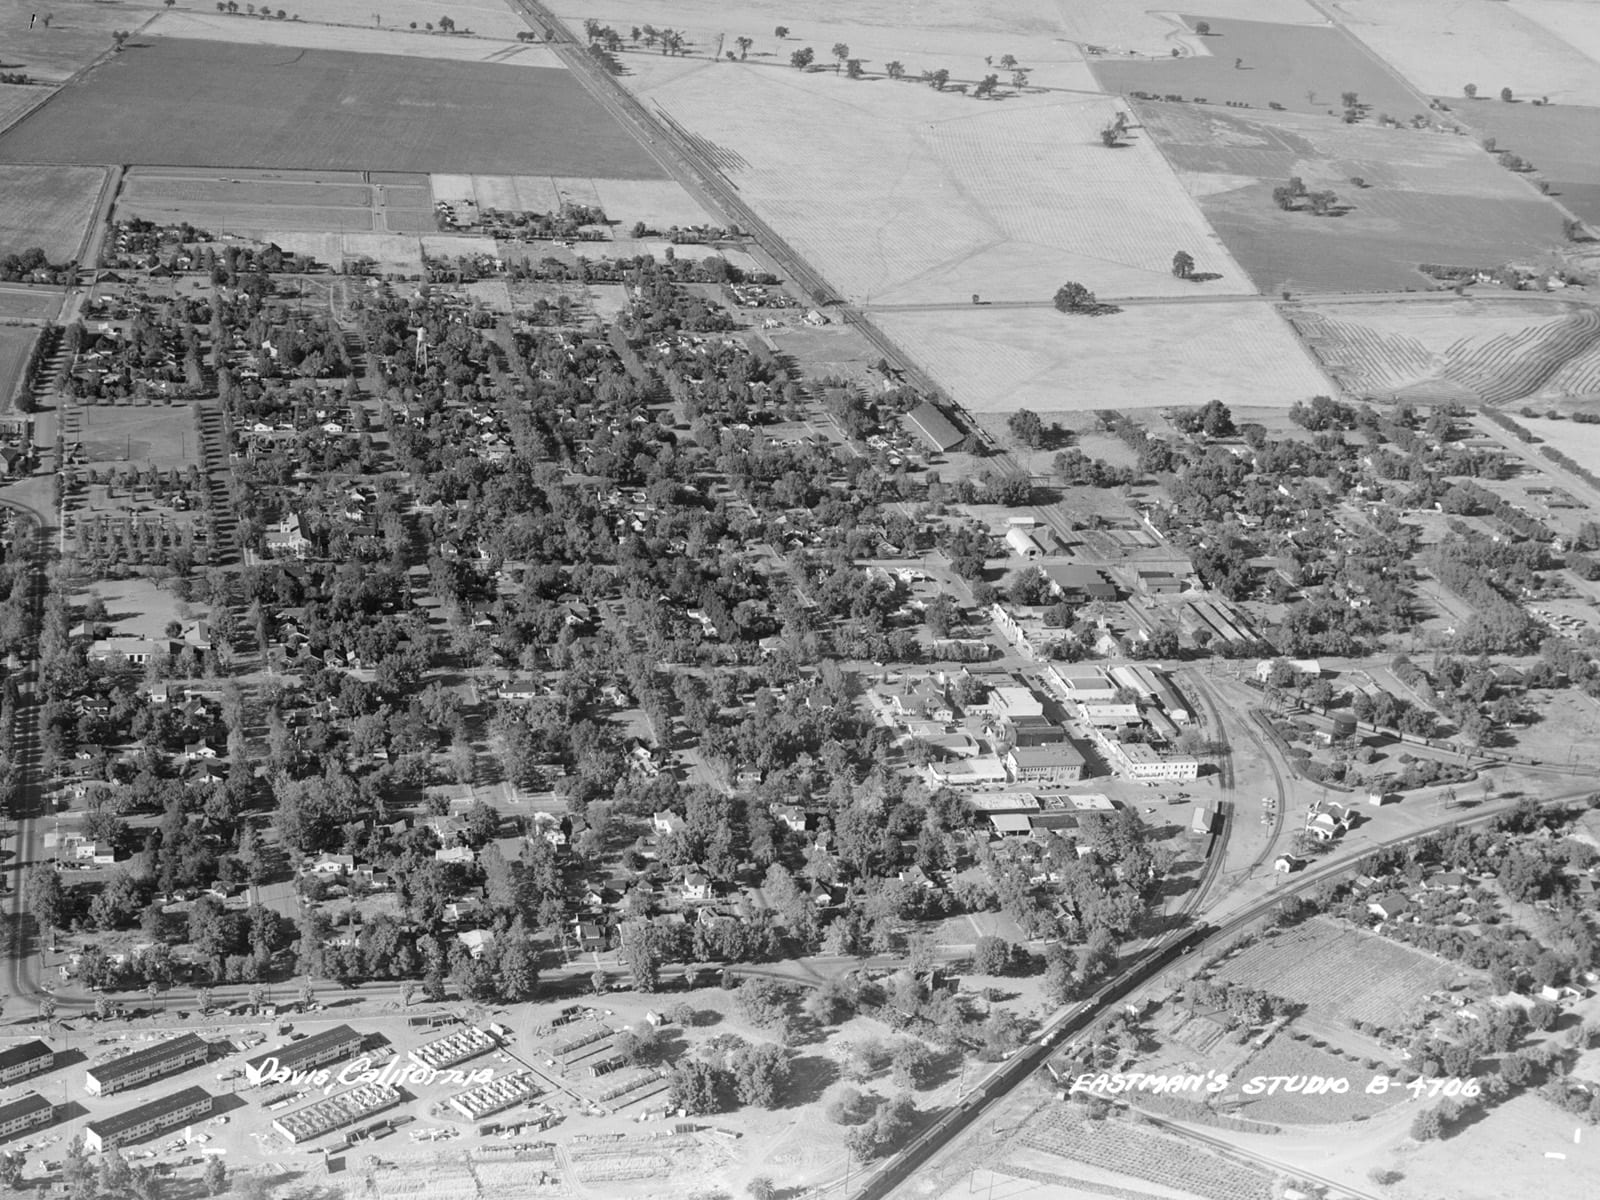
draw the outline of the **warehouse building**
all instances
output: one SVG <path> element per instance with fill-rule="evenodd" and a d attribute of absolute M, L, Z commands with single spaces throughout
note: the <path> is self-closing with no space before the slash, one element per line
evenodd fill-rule
<path fill-rule="evenodd" d="M 309 1071 L 351 1057 L 359 1051 L 364 1039 L 361 1033 L 341 1024 L 247 1060 L 245 1064 L 246 1075 L 252 1084 L 259 1085 L 265 1070 Z"/>
<path fill-rule="evenodd" d="M 303 1108 L 287 1113 L 273 1121 L 273 1127 L 293 1143 L 298 1144 L 354 1123 L 399 1104 L 402 1098 L 398 1087 L 387 1084 L 366 1084 L 354 1088 L 347 1092 L 325 1098 Z"/>
<path fill-rule="evenodd" d="M 206 1062 L 210 1054 L 210 1044 L 192 1033 L 179 1036 L 113 1060 L 92 1066 L 86 1074 L 85 1090 L 91 1095 L 110 1095 Z"/>
<path fill-rule="evenodd" d="M 452 1098 L 449 1104 L 468 1119 L 475 1120 L 497 1113 L 538 1095 L 540 1090 L 530 1072 L 515 1073 L 480 1085 Z"/>
<path fill-rule="evenodd" d="M 499 1044 L 493 1036 L 476 1026 L 467 1026 L 409 1052 L 409 1057 L 418 1065 L 434 1070 L 445 1070 L 495 1049 Z"/>
<path fill-rule="evenodd" d="M 55 1064 L 55 1052 L 49 1045 L 36 1039 L 0 1050 L 0 1085 L 8 1085 L 36 1074 L 51 1070 Z"/>
<path fill-rule="evenodd" d="M 204 1116 L 212 1110 L 214 1098 L 200 1087 L 193 1086 L 109 1117 L 86 1123 L 83 1146 L 90 1152 L 96 1153 L 133 1143 Z"/>
<path fill-rule="evenodd" d="M 56 1117 L 53 1103 L 36 1093 L 31 1092 L 17 1100 L 0 1107 L 0 1141 L 8 1140 L 21 1133 L 52 1123 Z"/>

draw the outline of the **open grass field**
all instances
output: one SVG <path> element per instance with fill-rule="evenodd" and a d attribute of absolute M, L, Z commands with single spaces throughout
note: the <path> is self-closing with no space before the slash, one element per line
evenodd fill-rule
<path fill-rule="evenodd" d="M 1124 149 L 1106 150 L 1097 134 L 1121 107 L 1109 98 L 1029 95 L 994 103 L 884 80 L 866 82 L 745 65 L 671 62 L 628 81 L 648 104 L 657 104 L 731 163 L 729 174 L 751 205 L 847 296 L 871 304 L 967 303 L 974 291 L 994 299 L 1048 298 L 1064 279 L 1077 279 L 1103 295 L 1188 295 L 1200 285 L 1172 278 L 1171 257 L 1180 247 L 1195 255 L 1199 270 L 1221 275 L 1207 290 L 1239 293 L 1253 290 L 1151 142 L 1138 136 Z"/>
<path fill-rule="evenodd" d="M 1349 929 L 1319 917 L 1259 942 L 1225 962 L 1216 973 L 1220 979 L 1262 989 L 1306 1006 L 1305 1020 L 1344 1026 L 1357 1018 L 1387 1027 L 1399 1025 L 1402 1017 L 1422 996 L 1468 974 L 1446 963 L 1375 935 Z"/>
<path fill-rule="evenodd" d="M 154 467 L 161 470 L 186 467 L 199 461 L 195 418 L 188 404 L 170 405 L 158 404 L 144 405 L 79 405 L 76 410 L 75 431 L 66 440 L 81 444 L 84 466 L 133 464 L 143 468 Z"/>
<path fill-rule="evenodd" d="M 404 27 L 374 27 L 369 6 L 365 25 L 338 26 L 300 21 L 262 20 L 202 11 L 188 12 L 174 10 L 157 17 L 143 32 L 150 37 L 214 40 L 238 44 L 269 45 L 426 58 L 446 61 L 485 62 L 561 70 L 561 63 L 553 51 L 542 45 L 516 42 L 514 31 L 495 38 L 455 36 L 419 29 L 414 31 Z M 436 7 L 425 20 L 436 21 L 442 12 Z M 512 18 L 517 27 L 528 28 Z"/>
<path fill-rule="evenodd" d="M 1213 103 L 1240 102 L 1259 109 L 1275 101 L 1291 111 L 1324 115 L 1342 112 L 1341 93 L 1353 90 L 1373 114 L 1385 112 L 1401 120 L 1428 110 L 1427 102 L 1369 55 L 1341 29 L 1325 26 L 1289 25 L 1259 21 L 1214 19 L 1207 13 L 1211 33 L 1199 41 L 1208 53 L 1166 58 L 1138 59 L 1103 56 L 1090 59 L 1094 73 L 1106 90 L 1125 94 L 1138 90 L 1160 95 L 1177 94 L 1187 99 L 1202 97 Z M 1197 18 L 1186 18 L 1191 27 Z"/>
<path fill-rule="evenodd" d="M 1579 1196 L 1600 1193 L 1600 1156 L 1592 1147 L 1593 1133 L 1583 1128 L 1580 1142 L 1574 1132 L 1582 1122 L 1529 1091 L 1497 1104 L 1490 1115 L 1454 1137 L 1406 1148 L 1400 1161 L 1405 1179 L 1385 1194 L 1405 1200 L 1430 1200 L 1447 1195 L 1452 1200 L 1522 1200 L 1534 1196 Z"/>
<path fill-rule="evenodd" d="M 1138 304 L 1104 317 L 1067 317 L 1048 308 L 1017 310 L 983 309 L 875 314 L 874 320 L 972 412 L 1007 412 L 1026 407 L 1041 412 L 1113 408 L 1129 410 L 1201 403 L 1212 397 L 1226 397 L 1230 404 L 1282 407 L 1330 389 L 1326 379 L 1271 306 L 1258 300 L 1211 304 Z"/>
<path fill-rule="evenodd" d="M 33 286 L 17 283 L 0 285 L 0 319 L 17 318 L 36 320 L 53 319 L 61 305 L 62 293 L 48 285 Z"/>
<path fill-rule="evenodd" d="M 1139 101 L 1135 106 L 1141 124 L 1161 145 L 1213 225 L 1262 290 L 1361 291 L 1435 287 L 1416 267 L 1421 263 L 1488 265 L 1537 258 L 1564 243 L 1561 211 L 1514 174 L 1503 169 L 1468 138 L 1436 133 L 1353 127 L 1301 115 L 1218 110 L 1214 107 Z M 1310 190 L 1332 189 L 1346 208 L 1340 215 L 1320 218 L 1302 210 L 1282 211 L 1271 199 L 1272 189 L 1291 175 L 1299 175 Z"/>
<path fill-rule="evenodd" d="M 1600 316 L 1589 306 L 1550 301 L 1468 300 L 1422 304 L 1390 303 L 1297 306 L 1287 315 L 1331 376 L 1350 394 L 1385 398 L 1424 388 L 1478 402 L 1504 404 L 1530 399 L 1600 397 Z"/>
<path fill-rule="evenodd" d="M 1463 84 L 1474 83 L 1482 95 L 1497 95 L 1503 86 L 1520 96 L 1548 96 L 1557 103 L 1600 104 L 1600 63 L 1581 52 L 1533 15 L 1539 6 L 1486 0 L 1339 0 L 1328 7 L 1339 22 L 1421 91 L 1429 95 L 1461 96 Z M 1545 21 L 1555 20 L 1547 10 Z"/>
<path fill-rule="evenodd" d="M 1512 152 L 1532 163 L 1541 177 L 1551 182 L 1553 193 L 1580 219 L 1600 224 L 1600 159 L 1593 151 L 1600 142 L 1600 108 L 1565 105 L 1535 105 L 1518 102 L 1507 104 L 1495 99 L 1471 101 L 1451 100 L 1454 114 L 1481 134 L 1495 138 L 1496 149 Z"/>
<path fill-rule="evenodd" d="M 107 175 L 103 168 L 43 166 L 0 165 L 0 252 L 13 252 L 35 247 L 43 248 L 51 262 L 64 262 L 77 258 Z"/>
<path fill-rule="evenodd" d="M 39 332 L 37 328 L 17 326 L 0 326 L 0 410 L 10 414 L 13 389 L 24 366 L 30 349 Z"/>
<path fill-rule="evenodd" d="M 0 160 L 112 162 L 172 166 L 219 166 L 457 172 L 496 171 L 660 179 L 664 173 L 654 159 L 566 72 L 364 54 L 182 40 L 161 40 L 118 56 L 0 136 Z"/>
<path fill-rule="evenodd" d="M 270 230 L 370 232 L 379 227 L 398 232 L 419 232 L 435 228 L 427 175 L 394 175 L 394 183 L 363 183 L 359 172 L 211 171 L 162 168 L 137 168 L 127 173 L 116 204 L 117 215 L 164 221 L 184 220 L 214 233 L 229 232 L 253 235 Z"/>

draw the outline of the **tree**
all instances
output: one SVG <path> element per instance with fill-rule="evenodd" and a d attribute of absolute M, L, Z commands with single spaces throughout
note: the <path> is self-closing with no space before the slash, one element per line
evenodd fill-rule
<path fill-rule="evenodd" d="M 22 1175 L 26 1160 L 23 1154 L 0 1154 L 0 1186 L 8 1190 L 20 1190 Z"/>
<path fill-rule="evenodd" d="M 740 61 L 745 61 L 748 50 L 753 46 L 753 39 L 747 36 L 739 36 L 735 40 L 739 50 L 739 57 Z"/>
<path fill-rule="evenodd" d="M 999 87 L 999 77 L 995 74 L 988 74 L 979 83 L 974 86 L 972 93 L 974 97 L 985 97 L 993 95 Z"/>
<path fill-rule="evenodd" d="M 1473 83 L 1466 83 L 1463 88 L 1463 92 L 1466 98 L 1471 99 L 1475 98 L 1477 94 L 1477 86 Z"/>
<path fill-rule="evenodd" d="M 778 1195 L 778 1190 L 769 1176 L 759 1175 L 749 1180 L 746 1186 L 747 1193 L 754 1200 L 774 1200 Z"/>
<path fill-rule="evenodd" d="M 680 1108 L 690 1115 L 704 1115 L 721 1111 L 720 1072 L 709 1064 L 693 1059 L 684 1059 L 674 1066 L 669 1077 L 669 1105 L 674 1108 Z"/>
<path fill-rule="evenodd" d="M 635 988 L 643 992 L 654 992 L 659 985 L 660 969 L 664 956 L 660 931 L 646 919 L 634 919 L 622 922 L 619 931 L 619 953 L 629 969 Z"/>
<path fill-rule="evenodd" d="M 1044 981 L 1045 996 L 1050 1003 L 1060 1006 L 1073 999 L 1077 991 L 1077 979 L 1073 955 L 1067 947 L 1058 942 L 1049 944 L 1044 955 L 1046 966 Z"/>
<path fill-rule="evenodd" d="M 1410 1135 L 1414 1140 L 1421 1141 L 1433 1140 L 1442 1136 L 1444 1129 L 1444 1119 L 1437 1105 L 1420 1111 L 1415 1118 L 1410 1129 Z"/>
<path fill-rule="evenodd" d="M 210 1157 L 203 1171 L 203 1183 L 208 1194 L 214 1196 L 224 1193 L 227 1189 L 227 1169 L 221 1157 Z"/>
<path fill-rule="evenodd" d="M 790 58 L 791 65 L 797 69 L 803 70 L 810 66 L 814 59 L 814 49 L 807 47 L 792 52 Z"/>
<path fill-rule="evenodd" d="M 790 32 L 788 27 L 780 25 L 774 29 L 774 36 L 780 40 L 787 38 Z"/>
<path fill-rule="evenodd" d="M 836 61 L 836 75 L 844 61 L 850 57 L 850 53 L 848 45 L 842 42 L 834 44 L 831 51 Z"/>
<path fill-rule="evenodd" d="M 1189 279 L 1194 270 L 1195 262 L 1192 256 L 1185 251 L 1181 250 L 1175 253 L 1172 262 L 1172 274 L 1176 277 L 1182 279 Z"/>
<path fill-rule="evenodd" d="M 1029 409 L 1020 409 L 1008 418 L 1007 427 L 1016 438 L 1030 448 L 1037 449 L 1042 444 L 1044 436 L 1044 426 L 1040 417 Z"/>
<path fill-rule="evenodd" d="M 847 78 L 855 79 L 859 79 L 863 77 L 863 69 L 862 60 L 858 58 L 849 58 L 845 64 Z"/>
<path fill-rule="evenodd" d="M 1194 27 L 1197 34 L 1203 37 L 1210 35 L 1211 29 L 1209 22 L 1202 20 L 1197 22 Z"/>
<path fill-rule="evenodd" d="M 891 1064 L 892 1079 L 896 1086 L 905 1089 L 919 1089 L 927 1082 L 933 1065 L 933 1055 L 921 1041 L 908 1039 L 896 1048 Z"/>
<path fill-rule="evenodd" d="M 973 960 L 973 969 L 975 973 L 993 976 L 1003 975 L 1009 970 L 1013 954 L 1012 947 L 1004 939 L 994 935 L 985 935 L 979 937 L 975 945 Z"/>
<path fill-rule="evenodd" d="M 941 68 L 931 72 L 928 76 L 928 80 L 931 86 L 936 90 L 942 92 L 949 80 L 950 74 L 947 69 Z"/>
<path fill-rule="evenodd" d="M 1358 94 L 1354 91 L 1346 91 L 1341 94 L 1341 99 L 1343 106 L 1347 109 L 1355 109 L 1359 107 Z"/>
<path fill-rule="evenodd" d="M 1527 1083 L 1532 1073 L 1532 1066 L 1527 1057 L 1519 1053 L 1513 1052 L 1502 1055 L 1500 1063 L 1500 1075 L 1506 1083 L 1514 1087 L 1521 1087 Z"/>
<path fill-rule="evenodd" d="M 903 64 L 897 60 L 893 60 L 885 64 L 885 69 L 886 73 L 891 80 L 898 80 L 903 78 L 905 74 L 905 68 Z"/>
<path fill-rule="evenodd" d="M 790 1064 L 784 1051 L 780 1046 L 765 1042 L 740 1048 L 733 1057 L 731 1071 L 735 1093 L 742 1103 L 770 1109 L 777 1106 L 790 1077 Z"/>
<path fill-rule="evenodd" d="M 437 22 L 438 27 L 442 32 L 449 33 L 453 33 L 456 27 L 454 20 L 448 16 L 441 16 Z"/>
<path fill-rule="evenodd" d="M 50 864 L 38 863 L 30 869 L 25 886 L 25 896 L 28 909 L 34 916 L 41 931 L 50 937 L 61 926 L 65 899 L 60 876 Z"/>
<path fill-rule="evenodd" d="M 1082 284 L 1070 281 L 1061 286 L 1055 294 L 1053 300 L 1055 308 L 1062 313 L 1079 312 L 1094 308 L 1096 302 L 1094 294 Z"/>
<path fill-rule="evenodd" d="M 1500 99 L 1504 102 L 1510 103 L 1513 99 L 1513 95 L 1512 90 L 1508 87 L 1503 87 L 1500 92 Z"/>

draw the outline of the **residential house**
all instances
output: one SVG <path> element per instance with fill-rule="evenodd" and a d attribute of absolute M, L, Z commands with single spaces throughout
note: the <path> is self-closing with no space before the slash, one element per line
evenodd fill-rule
<path fill-rule="evenodd" d="M 697 902 L 710 901 L 713 897 L 713 886 L 711 880 L 704 874 L 700 872 L 692 872 L 683 879 L 682 892 L 685 900 Z"/>
<path fill-rule="evenodd" d="M 1367 907 L 1369 912 L 1383 920 L 1392 920 L 1411 910 L 1412 904 L 1408 897 L 1398 892 L 1390 892 L 1369 900 Z"/>
<path fill-rule="evenodd" d="M 485 951 L 495 941 L 495 935 L 492 930 L 482 929 L 473 929 L 457 933 L 457 940 L 466 948 L 473 959 L 478 959 L 482 957 Z"/>

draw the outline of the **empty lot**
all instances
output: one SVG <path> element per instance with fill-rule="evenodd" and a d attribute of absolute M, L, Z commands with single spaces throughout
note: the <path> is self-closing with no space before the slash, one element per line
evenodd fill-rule
<path fill-rule="evenodd" d="M 269 231 L 371 232 L 381 210 L 387 230 L 418 232 L 435 228 L 426 175 L 394 176 L 396 183 L 362 182 L 359 172 L 212 172 L 179 169 L 141 168 L 128 173 L 117 201 L 117 216 L 135 216 L 160 222 L 186 221 L 203 230 L 247 234 Z"/>
<path fill-rule="evenodd" d="M 506 173 L 659 178 L 664 174 L 653 158 L 595 102 L 567 72 L 366 54 L 183 40 L 161 40 L 116 57 L 0 136 L 0 159 L 27 162 L 123 163 L 174 166 L 220 166 Z"/>

